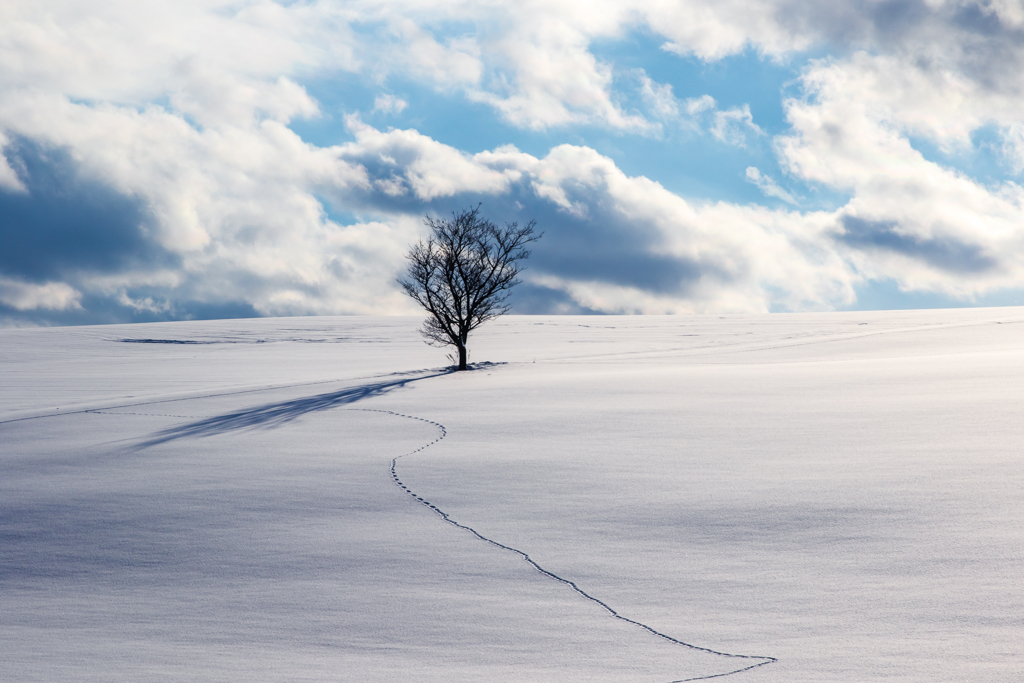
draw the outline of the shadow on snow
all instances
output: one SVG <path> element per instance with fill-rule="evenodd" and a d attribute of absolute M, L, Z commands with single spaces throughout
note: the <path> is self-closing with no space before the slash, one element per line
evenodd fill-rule
<path fill-rule="evenodd" d="M 450 369 L 432 374 L 395 380 L 370 383 L 337 391 L 244 409 L 239 411 L 216 416 L 158 432 L 154 437 L 144 442 L 143 447 L 156 445 L 183 438 L 210 436 L 259 427 L 272 428 L 283 425 L 309 413 L 328 410 L 366 399 L 381 396 L 415 381 L 437 377 L 449 374 Z"/>

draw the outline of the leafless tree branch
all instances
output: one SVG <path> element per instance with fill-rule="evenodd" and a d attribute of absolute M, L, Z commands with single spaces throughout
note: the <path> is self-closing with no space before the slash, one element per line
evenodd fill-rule
<path fill-rule="evenodd" d="M 526 246 L 543 236 L 535 231 L 535 220 L 521 227 L 515 221 L 501 228 L 480 216 L 479 206 L 453 213 L 452 219 L 434 219 L 428 216 L 424 220 L 431 229 L 429 238 L 412 246 L 407 256 L 410 264 L 406 275 L 398 280 L 405 292 L 427 311 L 428 316 L 421 331 L 430 344 L 457 347 L 459 355 L 458 370 L 466 370 L 466 347 L 469 333 L 485 322 L 508 312 L 507 300 L 513 287 L 521 282 L 518 277 L 523 268 L 522 262 L 531 255 Z"/>

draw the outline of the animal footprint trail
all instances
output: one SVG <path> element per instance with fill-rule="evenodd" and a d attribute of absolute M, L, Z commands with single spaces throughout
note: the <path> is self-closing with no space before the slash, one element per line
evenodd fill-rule
<path fill-rule="evenodd" d="M 598 605 L 614 618 L 642 629 L 652 635 L 688 649 L 731 659 L 742 660 L 745 666 L 725 672 L 703 676 L 674 680 L 669 683 L 683 683 L 720 678 L 737 674 L 777 662 L 777 658 L 769 656 L 749 655 L 728 653 L 688 643 L 661 632 L 646 624 L 622 615 L 605 602 L 583 590 L 574 582 L 546 569 L 535 561 L 528 553 L 485 536 L 472 527 L 458 522 L 447 513 L 416 493 L 399 478 L 397 471 L 398 461 L 421 452 L 445 438 L 448 433 L 444 425 L 427 419 L 386 410 L 362 409 L 351 409 L 366 412 L 377 412 L 407 419 L 417 420 L 435 426 L 440 432 L 436 439 L 410 452 L 392 459 L 390 471 L 394 483 L 420 504 L 430 509 L 449 524 L 470 533 L 479 539 L 502 550 L 515 554 L 528 563 L 539 572 L 551 579 L 567 586 L 584 598 Z"/>

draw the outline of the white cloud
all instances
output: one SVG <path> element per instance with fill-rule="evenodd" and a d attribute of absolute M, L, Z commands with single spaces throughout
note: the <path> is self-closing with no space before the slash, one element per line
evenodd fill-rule
<path fill-rule="evenodd" d="M 734 107 L 727 110 L 714 112 L 714 122 L 710 129 L 711 133 L 722 142 L 738 146 L 745 146 L 748 134 L 760 135 L 764 134 L 760 127 L 755 124 L 748 105 L 744 104 L 740 107 Z"/>
<path fill-rule="evenodd" d="M 388 114 L 399 114 L 407 108 L 408 104 L 405 100 L 389 94 L 385 94 L 376 97 L 373 110 Z"/>
<path fill-rule="evenodd" d="M 124 289 L 117 292 L 116 299 L 118 303 L 137 312 L 143 312 L 159 314 L 166 313 L 173 310 L 173 306 L 171 302 L 167 301 L 158 301 L 151 297 L 131 298 Z"/>
<path fill-rule="evenodd" d="M 741 52 L 752 45 L 769 54 L 782 54 L 789 51 L 806 49 L 815 39 L 806 32 L 788 27 L 782 4 L 769 1 L 727 0 L 723 2 L 684 2 L 653 4 L 643 11 L 648 26 L 667 38 L 663 49 L 681 55 L 694 55 L 706 61 L 712 61 Z M 800 13 L 803 8 L 791 7 L 788 12 Z"/>
<path fill-rule="evenodd" d="M 428 78 L 442 88 L 472 87 L 479 83 L 484 69 L 477 40 L 472 37 L 454 37 L 440 42 L 429 30 L 408 17 L 406 11 L 399 10 L 386 13 L 387 31 L 398 39 L 395 52 L 390 56 L 385 56 L 383 65 L 393 69 L 407 70 L 416 75 Z"/>
<path fill-rule="evenodd" d="M 181 266 L 155 280 L 152 271 L 106 276 L 83 276 L 61 291 L 104 293 L 135 311 L 173 311 L 172 298 L 199 301 L 244 300 L 264 314 L 410 311 L 410 306 L 392 284 L 406 247 L 422 230 L 420 216 L 428 203 L 451 197 L 458 205 L 485 194 L 500 204 L 531 198 L 527 210 L 571 217 L 579 230 L 605 230 L 609 244 L 587 239 L 592 257 L 613 263 L 621 256 L 619 244 L 627 245 L 641 271 L 603 272 L 579 261 L 590 273 L 568 276 L 536 270 L 588 307 L 649 312 L 823 307 L 849 300 L 854 274 L 829 247 L 829 227 L 822 218 L 726 205 L 695 206 L 646 178 L 628 178 L 613 161 L 585 147 L 562 145 L 541 159 L 507 146 L 472 156 L 411 130 L 379 131 L 350 116 L 355 141 L 323 150 L 306 144 L 275 120 L 200 132 L 161 109 L 96 108 L 51 99 L 48 116 L 19 132 L 69 148 L 83 168 L 126 194 L 142 198 L 153 217 L 152 234 L 162 247 L 181 257 Z M 342 226 L 328 219 L 317 195 L 371 212 L 378 219 Z M 645 284 L 647 262 L 667 271 L 652 291 Z M 9 122 L 21 120 L 11 105 L 0 105 L 0 117 Z"/>
<path fill-rule="evenodd" d="M 681 101 L 676 98 L 671 85 L 656 83 L 641 70 L 636 70 L 640 83 L 640 95 L 648 106 L 654 118 L 694 131 L 706 131 L 723 143 L 741 147 L 745 146 L 749 135 L 764 135 L 764 131 L 753 121 L 753 117 L 747 104 L 725 110 L 718 109 L 718 104 L 714 98 L 707 94 Z"/>
<path fill-rule="evenodd" d="M 26 193 L 27 189 L 15 170 L 11 165 L 4 153 L 5 148 L 9 145 L 9 139 L 4 135 L 2 130 L 0 130 L 0 190 L 19 193 Z"/>
<path fill-rule="evenodd" d="M 42 309 L 49 310 L 57 310 L 80 309 L 81 292 L 62 282 L 49 282 L 41 285 L 24 282 L 0 276 L 0 303 L 20 311 L 26 311 Z"/>
<path fill-rule="evenodd" d="M 528 22 L 489 46 L 489 61 L 494 64 L 489 76 L 480 86 L 469 91 L 470 99 L 491 105 L 513 125 L 536 130 L 573 124 L 595 124 L 644 132 L 651 129 L 653 125 L 641 116 L 624 112 L 614 100 L 612 93 L 613 72 L 611 66 L 598 60 L 588 49 L 588 37 L 571 25 L 554 22 L 540 22 L 538 26 Z"/>
<path fill-rule="evenodd" d="M 380 169 L 375 180 L 376 186 L 391 196 L 403 195 L 407 185 L 418 199 L 426 201 L 467 192 L 494 194 L 505 192 L 509 186 L 510 174 L 482 166 L 473 157 L 412 130 L 396 130 L 381 132 L 361 122 L 358 117 L 353 116 L 348 119 L 349 128 L 355 133 L 356 141 L 332 149 L 340 158 L 351 164 Z"/>
<path fill-rule="evenodd" d="M 1024 11 L 1004 0 L 923 3 L 906 16 L 885 15 L 890 3 L 741 0 L 683 0 L 638 6 L 621 0 L 495 3 L 386 0 L 279 4 L 263 0 L 224 1 L 7 3 L 0 8 L 0 146 L 19 137 L 66 152 L 82 173 L 145 207 L 144 236 L 178 260 L 159 284 L 144 267 L 42 285 L 5 279 L 5 305 L 70 310 L 85 294 L 103 292 L 138 310 L 161 311 L 167 301 L 146 288 L 197 301 L 241 300 L 266 313 L 409 311 L 390 284 L 404 245 L 420 231 L 419 214 L 446 201 L 513 200 L 599 230 L 647 234 L 643 255 L 690 272 L 680 289 L 617 281 L 591 273 L 550 272 L 543 276 L 586 306 L 651 311 L 822 307 L 850 301 L 853 285 L 865 277 L 895 278 L 902 286 L 966 297 L 1022 282 L 1024 255 L 1019 222 L 1024 200 L 1017 184 L 987 185 L 927 159 L 911 145 L 911 137 L 927 139 L 949 155 L 972 150 L 972 135 L 986 125 L 1002 136 L 997 145 L 1015 172 L 1024 170 L 1024 46 L 1018 38 Z M 354 142 L 323 148 L 305 143 L 285 124 L 323 114 L 301 84 L 303 78 L 348 71 L 379 90 L 397 73 L 445 93 L 490 106 L 511 124 L 531 131 L 597 125 L 625 133 L 655 134 L 671 125 L 700 129 L 727 144 L 742 146 L 763 133 L 746 105 L 721 110 L 710 95 L 680 100 L 670 86 L 621 68 L 593 48 L 635 30 L 660 36 L 670 51 L 709 61 L 747 50 L 781 61 L 810 46 L 834 45 L 841 56 L 808 63 L 800 78 L 807 96 L 785 103 L 792 130 L 774 145 L 790 178 L 848 193 L 851 200 L 837 211 L 800 213 L 686 201 L 644 177 L 628 177 L 610 160 L 581 145 L 558 146 L 541 159 L 508 147 L 471 155 L 413 130 L 380 131 L 349 118 Z M 26 192 L 19 167 L 0 156 L 0 192 Z M 767 195 L 795 204 L 793 195 L 751 166 L 746 176 Z M 380 95 L 374 110 L 399 114 L 408 104 L 393 95 Z M 343 226 L 330 218 L 321 197 L 354 214 Z M 635 103 L 623 97 L 622 80 L 632 83 Z"/>
<path fill-rule="evenodd" d="M 334 46 L 350 44 L 348 27 L 322 5 L 285 7 L 264 1 L 236 3 L 191 1 L 184 3 L 165 0 L 137 3 L 114 0 L 87 3 L 83 0 L 44 4 L 28 2 L 5 3 L 0 28 L 0 82 L 6 91 L 26 88 L 61 92 L 74 99 L 139 103 L 174 92 L 199 100 L 229 97 L 250 86 L 273 82 L 295 69 L 331 64 L 339 68 L 356 68 L 351 52 Z M 228 85 L 232 92 L 217 94 L 216 88 Z"/>
<path fill-rule="evenodd" d="M 1006 125 L 1002 132 L 1003 140 L 1001 152 L 1008 162 L 1015 174 L 1019 175 L 1024 173 L 1024 121 L 1020 122 L 1013 122 Z"/>
<path fill-rule="evenodd" d="M 685 102 L 685 110 L 691 116 L 695 117 L 704 113 L 717 111 L 717 103 L 713 97 L 707 94 L 694 98 L 688 98 Z"/>
<path fill-rule="evenodd" d="M 745 174 L 747 180 L 757 186 L 766 196 L 775 197 L 795 206 L 799 203 L 791 194 L 782 188 L 769 176 L 764 175 L 755 167 L 747 167 Z"/>
<path fill-rule="evenodd" d="M 632 255 L 653 264 L 668 265 L 678 282 L 661 290 L 616 281 L 615 275 L 593 265 L 590 274 L 574 277 L 532 270 L 531 281 L 566 291 L 581 305 L 606 311 L 654 313 L 824 308 L 852 301 L 854 284 L 859 278 L 831 245 L 834 217 L 823 213 L 801 214 L 719 203 L 706 206 L 694 205 L 646 178 L 628 178 L 611 160 L 587 148 L 562 145 L 540 160 L 518 154 L 519 168 L 538 197 L 549 201 L 567 214 L 585 219 L 596 230 L 602 230 L 607 245 L 594 244 L 593 262 L 626 263 L 623 247 L 639 250 Z"/>
<path fill-rule="evenodd" d="M 986 2 L 978 4 L 984 13 L 996 16 L 1003 25 L 1012 28 L 1019 28 L 1024 27 L 1024 5 L 1017 1 L 1013 0 L 989 0 Z"/>
<path fill-rule="evenodd" d="M 386 274 L 364 282 L 355 282 L 345 298 L 332 299 L 326 295 L 339 277 L 334 267 L 339 256 L 330 245 L 331 235 L 347 229 L 328 220 L 314 193 L 325 186 L 336 192 L 370 186 L 365 170 L 342 159 L 338 150 L 317 148 L 302 142 L 294 133 L 272 119 L 198 131 L 170 112 L 152 106 L 142 111 L 116 107 L 92 107 L 57 97 L 40 97 L 0 102 L 0 121 L 18 134 L 69 151 L 82 173 L 142 201 L 151 222 L 145 228 L 158 245 L 181 259 L 179 283 L 164 286 L 165 296 L 194 301 L 247 301 L 264 313 L 368 312 L 389 310 L 394 304 Z M 151 287 L 148 270 L 121 275 L 120 290 Z M 105 277 L 78 275 L 74 285 L 86 291 L 109 292 Z M 144 296 L 125 295 L 144 309 L 153 309 Z"/>
<path fill-rule="evenodd" d="M 0 27 L 0 82 L 6 89 L 29 87 L 54 89 L 76 99 L 141 103 L 169 94 L 209 116 L 265 105 L 277 119 L 316 113 L 295 93 L 260 93 L 282 77 L 294 81 L 297 74 L 326 69 L 359 72 L 381 81 L 392 74 L 412 75 L 442 90 L 455 90 L 494 107 L 515 125 L 536 129 L 588 122 L 644 132 L 652 124 L 620 107 L 614 94 L 615 65 L 596 58 L 591 45 L 639 29 L 664 38 L 666 49 L 710 61 L 751 49 L 777 60 L 817 44 L 871 48 L 877 54 L 905 55 L 909 65 L 954 77 L 974 72 L 977 84 L 1020 83 L 1020 63 L 1024 48 L 1014 36 L 1022 13 L 1017 3 L 1007 1 L 930 3 L 895 19 L 883 3 L 822 3 L 805 0 L 681 0 L 637 6 L 624 0 L 499 3 L 388 0 L 278 4 L 263 0 L 240 2 L 81 2 L 57 4 L 7 3 Z M 996 19 L 1002 29 L 995 32 L 963 19 L 972 6 Z M 459 25 L 459 33 L 446 35 L 443 26 Z"/>
<path fill-rule="evenodd" d="M 1024 190 L 1011 183 L 990 187 L 927 159 L 911 145 L 905 131 L 920 120 L 914 112 L 904 118 L 889 106 L 891 96 L 874 97 L 873 90 L 849 86 L 864 75 L 856 58 L 848 63 L 820 63 L 805 75 L 813 99 L 787 102 L 787 114 L 795 132 L 777 141 L 781 158 L 795 176 L 850 192 L 852 199 L 837 215 L 844 251 L 862 274 L 872 278 L 892 278 L 909 290 L 935 291 L 968 298 L 1001 287 L 1018 286 L 1024 276 L 1024 238 L 1019 227 L 1024 206 Z M 936 138 L 949 127 L 936 126 Z"/>
<path fill-rule="evenodd" d="M 638 76 L 641 82 L 641 95 L 651 109 L 653 114 L 660 119 L 676 120 L 680 115 L 679 103 L 675 96 L 671 84 L 658 84 L 640 70 Z"/>

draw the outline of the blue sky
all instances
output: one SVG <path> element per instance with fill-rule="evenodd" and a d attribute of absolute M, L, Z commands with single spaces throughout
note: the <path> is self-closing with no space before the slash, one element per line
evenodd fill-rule
<path fill-rule="evenodd" d="M 639 10 L 631 3 L 558 0 L 504 4 L 422 0 L 363 2 L 160 2 L 128 4 L 110 2 L 8 3 L 0 26 L 0 325 L 71 324 L 264 315 L 416 313 L 395 283 L 409 245 L 425 233 L 423 218 L 477 205 L 495 222 L 536 220 L 546 236 L 536 247 L 513 310 L 528 313 L 706 313 L 1004 305 L 1024 303 L 1024 191 L 1024 9 L 1006 0 L 850 2 L 681 0 Z"/>

